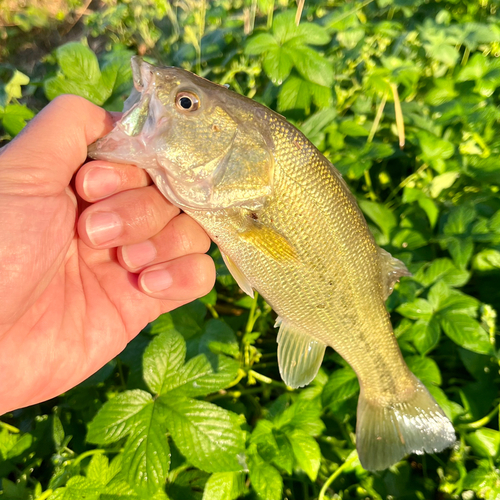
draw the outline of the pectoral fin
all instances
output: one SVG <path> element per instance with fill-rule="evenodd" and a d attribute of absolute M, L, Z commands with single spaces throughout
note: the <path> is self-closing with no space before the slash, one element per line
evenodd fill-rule
<path fill-rule="evenodd" d="M 403 276 L 411 276 L 411 274 L 408 270 L 403 262 L 395 258 L 388 252 L 381 248 L 379 248 L 379 253 L 381 261 L 382 276 L 384 292 L 384 299 L 387 299 L 392 292 L 395 284 Z"/>
<path fill-rule="evenodd" d="M 254 297 L 253 289 L 250 283 L 246 277 L 236 265 L 231 258 L 226 255 L 221 251 L 221 254 L 225 264 L 231 274 L 241 289 L 252 298 Z"/>
<path fill-rule="evenodd" d="M 275 261 L 284 262 L 297 261 L 298 259 L 296 251 L 286 238 L 272 228 L 266 227 L 260 227 L 255 225 L 241 233 L 240 234 L 241 239 L 251 244 L 260 251 L 266 254 Z"/>
<path fill-rule="evenodd" d="M 302 387 L 310 383 L 316 375 L 321 365 L 326 348 L 325 344 L 312 338 L 308 335 L 288 326 L 284 319 L 281 323 L 277 340 L 278 342 L 278 361 L 280 373 L 283 380 L 287 385 L 293 388 L 297 388 Z"/>

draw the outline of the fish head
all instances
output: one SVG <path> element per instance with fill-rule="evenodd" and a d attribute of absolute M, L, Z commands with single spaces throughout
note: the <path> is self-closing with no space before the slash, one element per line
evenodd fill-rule
<path fill-rule="evenodd" d="M 162 193 L 173 203 L 182 208 L 213 210 L 238 206 L 254 209 L 263 205 L 272 191 L 273 158 L 271 141 L 265 131 L 266 123 L 263 119 L 267 109 L 253 101 L 180 68 L 158 68 L 134 56 L 132 62 L 134 89 L 125 103 L 124 114 L 111 132 L 89 147 L 89 154 L 92 158 L 137 165 L 147 171 Z"/>

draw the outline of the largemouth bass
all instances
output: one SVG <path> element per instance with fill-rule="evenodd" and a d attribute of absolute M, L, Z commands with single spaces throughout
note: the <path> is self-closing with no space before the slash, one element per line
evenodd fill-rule
<path fill-rule="evenodd" d="M 424 386 L 410 371 L 402 358 L 384 302 L 399 277 L 409 274 L 403 263 L 378 247 L 353 196 L 338 171 L 301 133 L 281 116 L 262 105 L 179 68 L 157 68 L 134 57 L 132 63 L 135 89 L 125 104 L 125 114 L 113 131 L 90 147 L 89 153 L 93 158 L 135 164 L 147 171 L 165 197 L 195 219 L 204 228 L 219 247 L 229 270 L 243 290 L 251 295 L 257 290 L 278 314 L 278 359 L 281 376 L 287 385 L 295 388 L 307 385 L 315 376 L 322 362 L 326 346 L 332 346 L 357 373 L 361 388 L 357 413 L 356 444 L 361 463 L 368 471 L 388 468 L 409 453 L 438 452 L 456 442 L 453 426 Z"/>

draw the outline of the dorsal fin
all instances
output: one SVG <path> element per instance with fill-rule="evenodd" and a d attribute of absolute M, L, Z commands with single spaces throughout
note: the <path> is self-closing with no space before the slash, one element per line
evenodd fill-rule
<path fill-rule="evenodd" d="M 403 276 L 411 276 L 411 274 L 408 270 L 403 262 L 393 257 L 390 253 L 379 247 L 379 253 L 381 261 L 382 278 L 383 282 L 384 296 L 384 300 L 387 299 L 392 292 L 395 284 Z"/>
<path fill-rule="evenodd" d="M 302 387 L 310 383 L 316 375 L 321 365 L 326 347 L 325 344 L 312 338 L 308 335 L 292 327 L 288 326 L 286 321 L 279 318 L 277 322 L 281 320 L 280 328 L 277 340 L 278 344 L 278 361 L 280 373 L 283 380 L 287 385 L 293 388 L 297 388 Z"/>
<path fill-rule="evenodd" d="M 254 294 L 252 286 L 246 277 L 241 271 L 230 257 L 226 255 L 221 251 L 221 254 L 225 264 L 231 274 L 241 289 L 243 291 L 251 297 L 253 298 Z"/>

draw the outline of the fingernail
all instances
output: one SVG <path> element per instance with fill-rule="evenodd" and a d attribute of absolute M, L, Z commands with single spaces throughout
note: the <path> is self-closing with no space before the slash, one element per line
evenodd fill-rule
<path fill-rule="evenodd" d="M 162 291 L 168 289 L 172 284 L 173 280 L 171 274 L 167 271 L 163 269 L 160 270 L 150 271 L 142 275 L 141 280 L 142 286 L 146 292 L 150 293 L 154 293 Z"/>
<path fill-rule="evenodd" d="M 115 193 L 121 184 L 121 178 L 112 168 L 93 168 L 88 171 L 83 181 L 83 189 L 86 196 L 90 199 L 100 199 Z"/>
<path fill-rule="evenodd" d="M 154 261 L 157 254 L 156 248 L 152 242 L 148 240 L 137 244 L 128 245 L 122 247 L 122 257 L 127 266 L 133 269 L 142 267 Z"/>
<path fill-rule="evenodd" d="M 96 212 L 89 216 L 86 222 L 86 228 L 87 234 L 91 242 L 95 245 L 100 245 L 108 242 L 114 239 L 122 233 L 123 227 L 123 223 L 121 219 L 117 214 L 110 212 Z"/>

